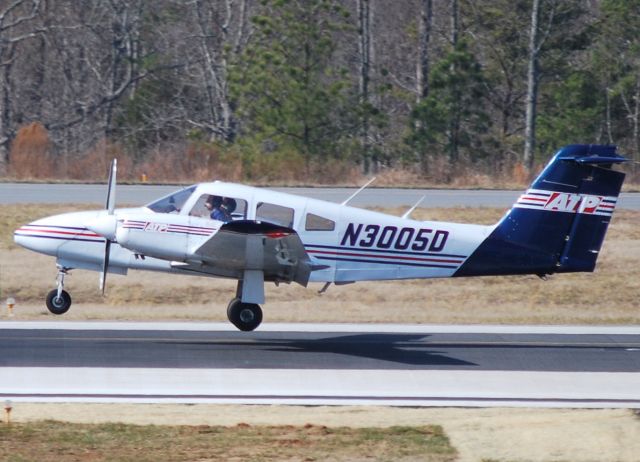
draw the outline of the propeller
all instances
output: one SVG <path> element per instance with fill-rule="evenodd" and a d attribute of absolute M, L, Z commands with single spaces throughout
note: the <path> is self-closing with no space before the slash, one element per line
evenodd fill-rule
<path fill-rule="evenodd" d="M 110 168 L 106 203 L 105 207 L 107 211 L 107 215 L 102 215 L 87 225 L 87 228 L 106 238 L 105 239 L 105 244 L 102 271 L 100 276 L 99 285 L 102 295 L 104 295 L 106 284 L 106 279 L 109 263 L 111 242 L 115 239 L 116 227 L 116 218 L 114 214 L 116 185 L 117 163 L 117 159 L 113 159 Z"/>

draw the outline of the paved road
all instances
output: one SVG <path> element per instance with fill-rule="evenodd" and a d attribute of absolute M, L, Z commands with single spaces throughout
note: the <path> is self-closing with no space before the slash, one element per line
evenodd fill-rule
<path fill-rule="evenodd" d="M 427 196 L 420 206 L 425 208 L 434 207 L 454 207 L 461 206 L 476 207 L 481 206 L 507 208 L 517 199 L 522 191 L 474 190 L 379 189 L 371 188 L 364 191 L 351 201 L 350 205 L 363 207 L 378 206 L 392 207 L 397 206 L 411 206 L 423 196 Z M 25 203 L 84 203 L 94 205 L 104 205 L 106 191 L 106 185 L 66 184 L 44 184 L 0 183 L 0 204 Z M 141 185 L 118 185 L 117 194 L 117 203 L 124 205 L 140 205 L 148 203 L 179 188 L 175 186 Z M 351 188 L 273 188 L 282 191 L 335 202 L 342 202 L 356 190 Z M 640 210 L 640 193 L 622 193 L 617 206 L 624 209 Z"/>

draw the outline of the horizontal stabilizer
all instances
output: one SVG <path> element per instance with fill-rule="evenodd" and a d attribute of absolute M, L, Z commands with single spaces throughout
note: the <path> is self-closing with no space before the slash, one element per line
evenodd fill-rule
<path fill-rule="evenodd" d="M 562 149 L 555 159 L 563 161 L 573 161 L 582 164 L 586 164 L 604 166 L 626 162 L 630 160 L 616 153 L 616 146 L 612 145 L 569 145 Z"/>

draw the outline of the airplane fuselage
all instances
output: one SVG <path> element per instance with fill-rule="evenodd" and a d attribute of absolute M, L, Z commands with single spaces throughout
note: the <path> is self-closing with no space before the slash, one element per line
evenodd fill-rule
<path fill-rule="evenodd" d="M 491 231 L 493 226 L 418 221 L 314 199 L 235 184 L 216 182 L 198 185 L 180 209 L 165 213 L 155 211 L 148 207 L 116 209 L 119 225 L 110 253 L 109 273 L 127 274 L 128 269 L 158 271 L 219 277 L 238 277 L 239 272 L 230 267 L 228 254 L 217 265 L 214 257 L 204 263 L 195 251 L 217 233 L 224 223 L 206 216 L 197 216 L 192 212 L 203 195 L 232 196 L 238 201 L 244 201 L 244 210 L 234 220 L 266 220 L 290 227 L 297 232 L 309 256 L 322 268 L 311 273 L 309 282 L 348 282 L 368 280 L 450 277 Z M 43 218 L 15 230 L 15 241 L 23 247 L 55 257 L 59 266 L 101 271 L 105 238 L 87 228 L 87 224 L 107 213 L 103 210 L 70 213 Z"/>

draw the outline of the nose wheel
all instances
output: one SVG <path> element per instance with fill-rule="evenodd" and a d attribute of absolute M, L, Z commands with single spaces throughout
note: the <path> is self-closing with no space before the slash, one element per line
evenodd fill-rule
<path fill-rule="evenodd" d="M 46 297 L 46 305 L 49 311 L 54 314 L 59 315 L 66 313 L 69 309 L 71 305 L 72 301 L 70 296 L 67 291 L 63 290 L 58 295 L 58 290 L 54 289 L 49 292 Z"/>
<path fill-rule="evenodd" d="M 257 304 L 251 303 L 244 303 L 238 298 L 234 298 L 229 304 L 227 310 L 227 314 L 229 321 L 241 331 L 253 331 L 259 326 L 263 318 L 262 308 Z"/>
<path fill-rule="evenodd" d="M 59 266 L 58 269 L 57 284 L 57 288 L 49 292 L 46 297 L 46 305 L 49 311 L 54 314 L 59 315 L 66 313 L 69 309 L 72 302 L 71 297 L 67 291 L 63 290 L 64 284 L 64 279 L 69 269 Z"/>

